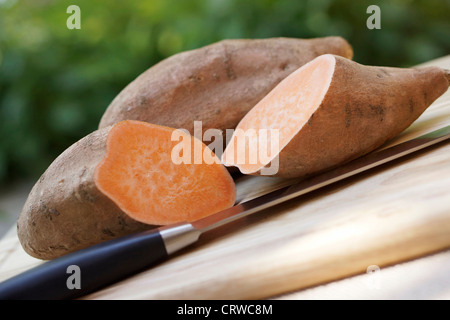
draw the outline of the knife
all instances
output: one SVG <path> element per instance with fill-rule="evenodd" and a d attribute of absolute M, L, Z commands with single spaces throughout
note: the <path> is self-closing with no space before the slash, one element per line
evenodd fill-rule
<path fill-rule="evenodd" d="M 450 125 L 443 128 L 385 149 L 366 155 L 334 169 L 271 192 L 196 221 L 189 223 L 181 223 L 162 227 L 104 242 L 66 255 L 45 263 L 0 283 L 0 299 L 17 300 L 35 300 L 75 299 L 96 291 L 107 286 L 146 269 L 165 260 L 174 253 L 196 242 L 203 233 L 244 217 L 342 180 L 430 146 L 450 138 Z M 70 282 L 77 271 L 79 279 L 79 285 L 75 286 Z"/>

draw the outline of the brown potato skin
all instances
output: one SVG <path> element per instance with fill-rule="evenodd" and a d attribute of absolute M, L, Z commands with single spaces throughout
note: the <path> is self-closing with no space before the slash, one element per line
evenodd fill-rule
<path fill-rule="evenodd" d="M 40 178 L 32 189 L 18 219 L 17 226 L 18 237 L 22 246 L 27 253 L 39 259 L 50 260 L 79 249 L 124 235 L 149 229 L 153 227 L 133 220 L 119 209 L 111 200 L 97 189 L 94 180 L 94 169 L 103 158 L 106 152 L 106 140 L 110 127 L 106 127 L 90 134 L 71 146 L 54 161 Z"/>
<path fill-rule="evenodd" d="M 299 132 L 279 154 L 279 170 L 276 176 L 285 177 L 306 177 L 338 166 L 374 150 L 399 134 L 412 124 L 437 98 L 447 91 L 449 84 L 444 70 L 437 67 L 417 68 L 400 68 L 365 66 L 335 55 L 336 63 L 334 74 L 329 88 L 321 104 L 309 120 Z"/>
<path fill-rule="evenodd" d="M 202 121 L 203 132 L 211 128 L 222 130 L 235 128 L 246 113 L 282 80 L 292 72 L 316 57 L 326 53 L 331 53 L 352 59 L 353 49 L 342 37 L 325 37 L 323 38 L 305 39 L 285 38 L 224 40 L 198 49 L 177 54 L 168 58 L 153 66 L 128 85 L 112 102 L 104 113 L 99 126 L 101 128 L 109 126 L 122 120 L 139 120 L 170 127 L 187 129 L 193 136 L 194 121 Z"/>

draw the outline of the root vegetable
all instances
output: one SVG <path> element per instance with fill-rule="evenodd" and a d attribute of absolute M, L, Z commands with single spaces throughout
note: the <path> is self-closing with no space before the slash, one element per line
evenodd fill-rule
<path fill-rule="evenodd" d="M 316 57 L 326 53 L 331 53 L 352 59 L 353 51 L 347 41 L 339 37 L 326 37 L 311 39 L 278 38 L 246 40 L 242 39 L 226 40 L 197 49 L 177 54 L 162 61 L 146 71 L 126 87 L 112 102 L 104 113 L 99 127 L 102 128 L 127 119 L 144 121 L 169 127 L 186 129 L 193 135 L 194 121 L 202 121 L 203 133 L 209 129 L 233 129 L 247 112 L 285 77 L 298 68 Z"/>
<path fill-rule="evenodd" d="M 423 113 L 430 104 L 447 90 L 449 85 L 449 72 L 437 67 L 419 68 L 400 68 L 365 66 L 338 56 L 327 54 L 315 59 L 297 70 L 287 77 L 263 99 L 241 120 L 221 159 L 225 165 L 238 167 L 241 172 L 247 174 L 262 174 L 262 170 L 270 168 L 273 175 L 283 177 L 305 177 L 335 167 L 372 151 L 404 130 Z M 279 135 L 277 140 L 269 140 L 265 143 L 258 131 L 262 129 L 271 130 Z M 238 148 L 238 130 L 245 132 L 254 131 L 253 136 L 249 135 L 244 148 Z M 250 156 L 259 153 L 262 146 L 271 153 L 264 161 L 252 161 Z M 277 144 L 277 148 L 272 147 Z"/>
<path fill-rule="evenodd" d="M 128 234 L 148 229 L 158 225 L 195 220 L 234 205 L 236 195 L 234 182 L 226 169 L 212 152 L 200 141 L 185 133 L 182 142 L 171 140 L 174 129 L 137 121 L 123 121 L 113 126 L 96 131 L 71 146 L 52 163 L 33 188 L 18 219 L 18 237 L 25 251 L 36 258 L 51 259 L 94 244 Z M 175 164 L 172 160 L 172 151 L 174 146 L 181 143 L 190 144 L 190 147 L 205 151 L 202 156 L 211 158 L 208 163 Z"/>

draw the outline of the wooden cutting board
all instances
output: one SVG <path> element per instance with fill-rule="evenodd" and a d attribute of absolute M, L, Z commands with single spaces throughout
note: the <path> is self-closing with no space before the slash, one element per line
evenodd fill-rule
<path fill-rule="evenodd" d="M 164 263 L 86 297 L 86 299 L 263 299 L 357 274 L 364 274 L 369 266 L 383 267 L 450 248 L 450 143 L 445 142 L 438 145 L 328 187 L 251 216 L 203 235 L 198 243 L 183 251 Z M 450 124 L 450 91 L 446 92 L 409 128 L 387 145 L 393 145 Z M 14 232 L 0 242 L 0 282 L 42 262 L 28 256 L 21 248 Z M 238 200 L 244 201 L 289 183 L 287 180 L 259 177 L 244 177 L 237 180 Z M 423 65 L 435 65 L 450 69 L 450 55 Z M 104 268 L 115 268 L 109 265 Z"/>

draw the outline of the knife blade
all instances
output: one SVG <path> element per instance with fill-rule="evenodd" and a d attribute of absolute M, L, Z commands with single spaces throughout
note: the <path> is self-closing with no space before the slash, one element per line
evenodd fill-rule
<path fill-rule="evenodd" d="M 318 175 L 294 183 L 251 200 L 237 204 L 230 208 L 191 223 L 180 223 L 162 227 L 104 242 L 66 255 L 45 263 L 0 283 L 0 299 L 24 299 L 29 300 L 36 299 L 40 300 L 57 299 L 75 299 L 96 291 L 146 269 L 165 260 L 174 253 L 196 242 L 203 233 L 262 210 L 266 209 L 358 174 L 448 139 L 450 139 L 450 125 L 443 128 L 385 149 L 365 155 L 346 164 Z M 73 270 L 78 270 L 79 286 L 70 285 Z"/>

